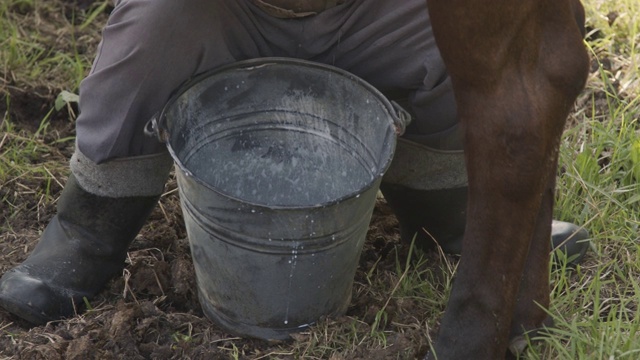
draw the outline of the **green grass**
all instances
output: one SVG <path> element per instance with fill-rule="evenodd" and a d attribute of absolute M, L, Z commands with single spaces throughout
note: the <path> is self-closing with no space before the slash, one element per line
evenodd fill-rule
<path fill-rule="evenodd" d="M 43 189 L 44 200 L 49 200 L 51 183 L 57 180 L 55 174 L 65 171 L 66 164 L 56 159 L 50 160 L 57 151 L 55 147 L 57 143 L 74 141 L 73 138 L 56 136 L 49 128 L 51 117 L 62 108 L 73 114 L 68 106 L 75 98 L 61 88 L 76 92 L 80 82 L 90 67 L 93 54 L 85 53 L 89 45 L 98 43 L 95 35 L 101 25 L 88 23 L 84 24 L 85 32 L 73 24 L 73 14 L 68 18 L 60 7 L 45 1 L 31 0 L 11 0 L 0 3 L 0 72 L 2 79 L 0 88 L 6 112 L 0 115 L 0 164 L 0 184 L 6 185 L 23 180 L 30 184 L 44 182 L 38 189 Z M 9 116 L 14 106 L 28 106 L 32 104 L 14 105 L 12 94 L 21 96 L 27 93 L 26 98 L 34 101 L 33 107 L 38 107 L 38 100 L 59 92 L 63 94 L 57 104 L 51 104 L 45 114 L 29 121 L 38 125 L 34 132 L 15 128 L 16 121 Z M 106 6 L 106 1 L 90 13 L 92 15 Z M 11 202 L 5 197 L 2 201 L 12 206 Z M 24 185 L 25 191 L 29 191 L 30 185 Z M 43 21 L 52 18 L 56 21 Z M 83 43 L 80 50 L 79 42 Z"/>
<path fill-rule="evenodd" d="M 68 90 L 75 90 L 86 74 L 91 64 L 94 49 L 101 26 L 94 21 L 97 15 L 110 2 L 104 1 L 95 6 L 88 16 L 83 16 L 85 23 L 75 24 L 75 14 L 67 14 L 56 4 L 40 0 L 7 0 L 0 3 L 0 38 L 1 64 L 5 81 L 10 80 L 14 88 L 49 88 L 51 84 L 65 84 Z M 46 21 L 54 17 L 56 22 Z"/>

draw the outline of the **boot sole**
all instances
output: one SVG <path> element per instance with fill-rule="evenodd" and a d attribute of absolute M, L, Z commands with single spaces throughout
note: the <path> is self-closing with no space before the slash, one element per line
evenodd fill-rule
<path fill-rule="evenodd" d="M 14 299 L 8 299 L 0 296 L 0 306 L 6 310 L 10 313 L 23 319 L 32 324 L 37 325 L 43 325 L 49 322 L 54 320 L 42 312 L 35 308 L 26 304 L 22 301 L 17 301 Z"/>

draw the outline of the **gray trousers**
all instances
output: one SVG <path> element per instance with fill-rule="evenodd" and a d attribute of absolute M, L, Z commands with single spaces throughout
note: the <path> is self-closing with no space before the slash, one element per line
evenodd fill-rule
<path fill-rule="evenodd" d="M 141 189 L 106 190 L 113 182 L 114 164 L 122 170 L 119 179 L 132 183 L 141 182 L 157 191 L 166 178 L 170 164 L 166 157 L 164 144 L 144 135 L 143 128 L 146 122 L 161 109 L 172 93 L 194 75 L 236 61 L 259 57 L 276 56 L 306 59 L 336 66 L 351 72 L 369 82 L 390 98 L 403 103 L 415 118 L 405 137 L 423 144 L 440 149 L 459 148 L 455 105 L 450 82 L 433 37 L 425 0 L 351 0 L 313 16 L 297 19 L 279 19 L 267 14 L 249 0 L 119 0 L 106 25 L 92 69 L 80 86 L 80 112 L 77 122 L 77 150 L 72 162 L 72 169 L 82 186 L 93 192 L 110 196 L 138 195 Z M 127 169 L 122 159 L 145 159 L 142 165 L 132 161 Z M 140 171 L 141 166 L 161 169 L 157 173 Z M 157 158 L 158 164 L 149 161 Z"/>

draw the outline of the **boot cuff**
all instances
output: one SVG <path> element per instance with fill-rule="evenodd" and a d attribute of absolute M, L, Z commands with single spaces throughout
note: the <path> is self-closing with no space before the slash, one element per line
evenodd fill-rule
<path fill-rule="evenodd" d="M 399 137 L 392 163 L 383 178 L 383 182 L 406 187 L 417 190 L 439 190 L 463 187 L 467 185 L 467 175 L 463 151 L 450 151 L 433 149 L 421 144 L 401 138 Z"/>
<path fill-rule="evenodd" d="M 77 147 L 70 161 L 71 171 L 82 188 L 88 192 L 100 196 L 116 198 L 138 196 L 156 196 L 162 193 L 173 164 L 171 156 L 166 152 L 149 155 L 114 159 L 98 165 L 82 154 Z"/>

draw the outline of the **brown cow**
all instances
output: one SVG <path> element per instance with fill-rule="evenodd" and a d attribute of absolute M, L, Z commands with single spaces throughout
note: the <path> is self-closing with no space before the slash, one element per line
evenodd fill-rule
<path fill-rule="evenodd" d="M 559 143 L 564 124 L 572 105 L 585 83 L 588 70 L 588 56 L 582 42 L 584 17 L 582 5 L 576 0 L 535 0 L 482 2 L 466 0 L 429 0 L 428 5 L 437 42 L 452 78 L 460 117 L 463 124 L 469 187 L 468 218 L 463 245 L 466 253 L 474 256 L 463 256 L 434 350 L 438 359 L 496 359 L 504 357 L 508 347 L 515 353 L 524 348 L 523 333 L 540 327 L 547 317 L 543 308 L 549 305 L 548 260 L 550 231 Z"/>

